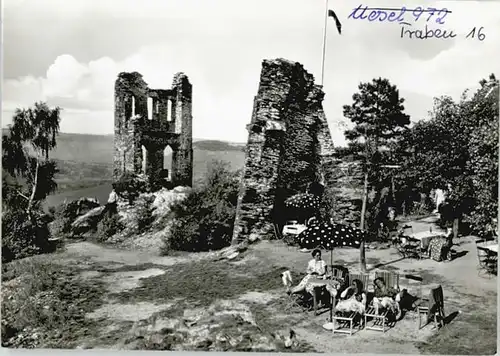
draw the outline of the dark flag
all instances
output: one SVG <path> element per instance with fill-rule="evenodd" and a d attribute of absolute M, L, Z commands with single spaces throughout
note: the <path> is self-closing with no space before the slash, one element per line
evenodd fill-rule
<path fill-rule="evenodd" d="M 341 24 L 337 16 L 333 10 L 328 10 L 328 16 L 333 18 L 335 20 L 337 29 L 338 29 L 339 34 L 341 34 Z"/>

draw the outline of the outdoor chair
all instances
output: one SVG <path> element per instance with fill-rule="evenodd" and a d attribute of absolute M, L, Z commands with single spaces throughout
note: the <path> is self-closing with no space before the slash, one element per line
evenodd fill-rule
<path fill-rule="evenodd" d="M 412 238 L 408 236 L 400 236 L 395 240 L 395 244 L 398 251 L 403 258 L 411 258 L 424 259 L 426 256 L 426 252 L 421 246 L 421 241 L 417 239 Z"/>
<path fill-rule="evenodd" d="M 341 283 L 341 285 L 337 292 L 337 296 L 338 296 L 348 287 L 349 279 L 349 270 L 345 267 L 341 265 L 328 265 L 327 268 L 330 273 L 327 273 L 328 277 Z M 332 309 L 335 305 L 338 298 L 330 295 L 330 306 Z"/>
<path fill-rule="evenodd" d="M 369 274 L 363 273 L 359 274 L 349 274 L 348 279 L 349 280 L 348 284 L 351 285 L 354 280 L 357 279 L 361 281 L 366 292 L 369 285 L 369 279 L 370 281 Z"/>
<path fill-rule="evenodd" d="M 400 303 L 402 310 L 406 312 L 411 311 L 417 314 L 417 308 L 422 302 L 422 290 L 423 278 L 420 276 L 407 274 L 400 277 L 401 284 L 403 284 L 401 281 L 401 277 L 403 277 L 406 282 L 404 285 L 407 293 L 406 292 Z M 401 286 L 400 284 L 400 289 L 404 289 Z"/>
<path fill-rule="evenodd" d="M 328 265 L 327 267 L 331 272 L 331 274 L 328 274 L 329 278 L 341 282 L 341 285 L 340 292 L 348 286 L 349 280 L 349 270 L 345 267 L 341 265 Z"/>
<path fill-rule="evenodd" d="M 354 331 L 355 321 L 356 317 L 359 317 L 358 331 L 363 327 L 363 318 L 356 312 L 343 312 L 337 311 L 332 317 L 332 321 L 333 325 L 332 332 L 335 333 L 346 333 L 352 335 Z M 351 285 L 353 280 L 357 279 L 362 282 L 366 292 L 366 287 L 369 282 L 369 274 L 348 274 L 348 282 L 347 286 Z M 339 328 L 335 329 L 338 324 Z"/>
<path fill-rule="evenodd" d="M 488 249 L 484 246 L 479 245 L 487 240 L 475 240 L 478 259 L 479 264 L 478 265 L 478 274 L 484 272 L 488 275 L 497 275 L 497 264 L 498 254 Z"/>
<path fill-rule="evenodd" d="M 420 305 L 417 307 L 419 323 L 418 326 L 418 331 L 425 326 L 433 319 L 435 328 L 438 328 L 438 324 L 441 326 L 445 326 L 445 321 L 444 298 L 443 289 L 441 285 L 432 285 L 428 297 L 422 299 Z M 426 317 L 426 323 L 422 326 L 422 316 Z M 440 319 L 438 323 L 438 318 Z"/>
<path fill-rule="evenodd" d="M 375 274 L 375 278 L 380 278 L 385 282 L 386 286 L 394 288 L 399 291 L 400 289 L 400 275 L 397 273 L 390 271 L 376 271 Z"/>
<path fill-rule="evenodd" d="M 293 282 L 290 271 L 288 270 L 281 273 L 282 282 L 286 289 L 287 299 L 287 303 L 285 306 L 285 311 L 289 311 L 295 308 L 299 308 L 303 312 L 304 312 L 310 309 L 309 303 L 310 301 L 310 296 L 303 291 L 298 293 L 289 293 L 289 290 L 292 288 Z"/>
<path fill-rule="evenodd" d="M 369 304 L 369 305 L 365 314 L 365 328 L 371 330 L 382 331 L 384 334 L 390 327 L 389 323 L 391 319 L 394 319 L 395 315 L 392 315 L 389 309 L 385 308 L 377 313 L 372 299 Z M 387 287 L 395 288 L 398 292 L 400 291 L 399 280 L 399 274 L 393 272 L 383 271 L 377 271 L 375 274 L 375 279 L 380 278 L 382 279 Z M 368 324 L 368 320 L 369 318 L 373 320 L 371 325 Z"/>

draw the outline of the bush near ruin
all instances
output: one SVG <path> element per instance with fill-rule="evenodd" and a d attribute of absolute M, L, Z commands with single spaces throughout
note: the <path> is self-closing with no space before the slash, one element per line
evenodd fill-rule
<path fill-rule="evenodd" d="M 124 230 L 124 225 L 120 220 L 119 215 L 115 214 L 113 215 L 105 215 L 101 221 L 98 222 L 96 235 L 99 242 L 104 242 L 110 238 Z"/>
<path fill-rule="evenodd" d="M 53 250 L 49 239 L 51 235 L 47 225 L 47 217 L 41 214 L 31 219 L 29 219 L 25 212 L 13 209 L 8 209 L 2 213 L 2 264 L 10 261 L 46 252 Z"/>
<path fill-rule="evenodd" d="M 170 249 L 188 251 L 204 251 L 222 249 L 230 244 L 233 231 L 239 183 L 239 173 L 231 172 L 226 162 L 214 161 L 210 166 L 204 183 L 198 188 L 191 191 L 185 199 L 172 204 L 170 217 L 172 225 L 165 239 L 165 246 L 162 252 L 167 253 Z"/>
<path fill-rule="evenodd" d="M 80 199 L 66 203 L 64 203 L 55 208 L 53 214 L 53 220 L 50 225 L 50 229 L 54 237 L 79 237 L 79 234 L 71 227 L 77 218 L 100 206 L 99 202 L 95 199 L 89 198 L 80 198 Z"/>
<path fill-rule="evenodd" d="M 150 188 L 148 183 L 147 178 L 141 176 L 134 173 L 125 172 L 117 181 L 113 183 L 113 188 L 117 195 L 127 200 L 129 204 L 133 204 L 140 194 L 150 191 Z"/>

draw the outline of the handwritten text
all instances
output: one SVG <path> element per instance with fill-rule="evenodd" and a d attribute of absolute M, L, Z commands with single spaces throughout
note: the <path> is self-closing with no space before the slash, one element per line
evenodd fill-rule
<path fill-rule="evenodd" d="M 486 37 L 484 33 L 483 32 L 483 27 L 481 27 L 478 29 L 477 30 L 475 26 L 468 34 L 466 37 L 467 38 L 474 38 L 476 37 L 479 41 L 483 41 L 485 38 Z"/>
<path fill-rule="evenodd" d="M 444 39 L 453 38 L 457 35 L 450 30 L 434 29 L 429 29 L 426 23 L 425 29 L 421 29 L 411 30 L 407 28 L 412 26 L 410 23 L 402 22 L 401 25 L 402 25 L 400 34 L 401 38 L 411 38 L 422 39 L 435 38 Z"/>
<path fill-rule="evenodd" d="M 375 21 L 384 22 L 384 21 L 391 22 L 405 22 L 405 14 L 416 21 L 415 22 L 420 20 L 428 22 L 432 19 L 438 24 L 443 25 L 445 17 L 452 12 L 446 8 L 440 9 L 428 7 L 425 9 L 419 6 L 414 9 L 407 9 L 406 7 L 396 8 L 370 8 L 361 4 L 350 13 L 348 19 Z"/>
<path fill-rule="evenodd" d="M 432 38 L 441 39 L 448 39 L 458 37 L 452 30 L 444 30 L 440 28 L 433 29 L 428 27 L 427 23 L 424 29 L 409 29 L 412 25 L 406 22 L 400 22 L 401 26 L 400 35 L 401 38 L 416 39 L 428 39 Z M 474 27 L 466 36 L 467 39 L 471 39 L 475 38 L 480 41 L 484 40 L 486 36 L 483 32 L 483 27 L 478 28 Z"/>

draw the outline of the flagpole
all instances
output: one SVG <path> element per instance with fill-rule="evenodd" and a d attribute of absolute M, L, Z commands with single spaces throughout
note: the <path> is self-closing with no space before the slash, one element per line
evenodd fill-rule
<path fill-rule="evenodd" d="M 325 17 L 324 24 L 323 41 L 322 56 L 321 75 L 321 86 L 323 86 L 324 80 L 324 67 L 325 63 L 326 45 L 327 26 L 328 18 L 328 0 L 325 0 Z"/>

